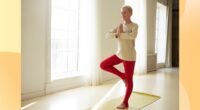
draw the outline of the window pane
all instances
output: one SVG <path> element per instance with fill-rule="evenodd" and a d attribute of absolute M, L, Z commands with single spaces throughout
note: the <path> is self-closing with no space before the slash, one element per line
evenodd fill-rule
<path fill-rule="evenodd" d="M 79 29 L 78 31 L 79 21 L 79 0 L 52 0 L 52 7 L 51 26 L 51 68 L 52 76 L 56 78 L 56 75 L 65 76 L 71 74 L 77 73 L 78 69 L 78 35 Z"/>
<path fill-rule="evenodd" d="M 54 6 L 56 7 L 54 8 L 64 9 L 68 9 L 69 5 L 69 0 L 54 0 L 55 2 Z"/>
<path fill-rule="evenodd" d="M 159 3 L 157 5 L 157 11 L 156 15 L 157 13 L 156 20 L 156 37 L 155 41 L 156 39 L 155 46 L 155 51 L 157 54 L 157 62 L 158 64 L 165 63 L 166 55 L 167 35 L 167 31 L 166 26 L 167 28 L 167 23 L 166 19 L 167 17 L 167 13 L 166 6 L 163 5 Z"/>
<path fill-rule="evenodd" d="M 68 38 L 69 44 L 69 48 L 68 46 L 69 50 L 76 50 L 78 47 L 78 39 L 77 38 L 78 34 L 77 33 L 69 32 L 69 40 Z"/>
<path fill-rule="evenodd" d="M 54 12 L 55 14 L 54 20 L 55 26 L 54 28 L 57 30 L 67 30 L 67 27 L 71 26 L 69 24 L 69 16 L 67 12 L 63 10 L 56 9 Z"/>
<path fill-rule="evenodd" d="M 77 63 L 77 52 L 70 52 L 68 56 L 68 61 L 69 59 L 68 64 L 69 62 L 68 67 L 68 72 L 72 72 L 77 70 L 77 65 L 76 67 Z"/>

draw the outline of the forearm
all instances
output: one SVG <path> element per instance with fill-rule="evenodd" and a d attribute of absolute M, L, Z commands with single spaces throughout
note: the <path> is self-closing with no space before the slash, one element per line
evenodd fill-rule
<path fill-rule="evenodd" d="M 109 39 L 117 38 L 117 33 L 109 32 L 107 33 L 106 34 L 106 38 Z"/>
<path fill-rule="evenodd" d="M 119 39 L 133 40 L 135 40 L 135 39 L 137 35 L 137 33 L 120 33 L 119 35 Z"/>
<path fill-rule="evenodd" d="M 131 31 L 132 32 L 126 33 L 123 32 L 119 34 L 119 38 L 121 39 L 134 40 L 135 40 L 136 37 L 138 32 L 138 26 L 134 27 Z"/>

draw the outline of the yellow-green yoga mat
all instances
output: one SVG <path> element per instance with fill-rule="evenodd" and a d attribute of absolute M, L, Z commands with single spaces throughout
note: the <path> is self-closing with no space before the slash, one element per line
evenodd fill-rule
<path fill-rule="evenodd" d="M 125 109 L 122 110 L 139 110 L 146 106 L 151 104 L 161 98 L 159 97 L 161 96 L 158 96 L 146 93 L 138 92 L 134 92 L 136 91 L 132 92 L 132 94 L 129 100 L 129 108 Z M 122 95 L 121 97 L 114 98 L 104 102 L 98 107 L 96 108 L 91 108 L 86 110 L 119 110 L 115 108 L 117 107 L 116 106 L 120 104 L 123 99 Z"/>

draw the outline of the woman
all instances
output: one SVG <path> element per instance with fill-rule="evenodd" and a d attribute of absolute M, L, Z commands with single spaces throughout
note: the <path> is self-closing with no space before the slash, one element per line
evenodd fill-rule
<path fill-rule="evenodd" d="M 135 41 L 137 34 L 138 30 L 138 26 L 137 24 L 132 22 L 131 19 L 132 13 L 132 9 L 130 6 L 126 5 L 124 5 L 121 9 L 121 16 L 123 20 L 123 22 L 118 25 L 113 31 L 106 34 L 106 37 L 109 38 L 116 38 L 118 42 L 118 51 L 113 55 L 107 58 L 101 62 L 100 67 L 104 70 L 112 73 L 118 76 L 122 79 L 126 86 L 126 91 L 125 96 L 121 104 L 116 107 L 119 109 L 123 109 L 128 108 L 128 101 L 132 91 L 133 87 L 133 78 L 135 63 L 136 58 Z M 125 73 L 120 72 L 119 70 L 114 67 L 114 65 L 120 64 L 118 63 L 123 63 Z"/>

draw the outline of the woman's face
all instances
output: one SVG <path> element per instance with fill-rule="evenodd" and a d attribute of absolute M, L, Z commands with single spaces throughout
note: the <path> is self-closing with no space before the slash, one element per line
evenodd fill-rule
<path fill-rule="evenodd" d="M 129 20 L 132 14 L 131 13 L 127 8 L 122 8 L 121 13 L 121 17 L 124 18 L 122 19 L 126 21 Z"/>

